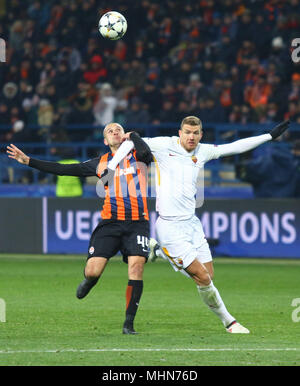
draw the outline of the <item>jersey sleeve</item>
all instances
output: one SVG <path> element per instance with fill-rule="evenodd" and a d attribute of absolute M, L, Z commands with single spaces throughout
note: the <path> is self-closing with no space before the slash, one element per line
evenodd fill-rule
<path fill-rule="evenodd" d="M 97 176 L 97 170 L 100 159 L 100 157 L 98 157 L 86 161 L 79 164 L 83 174 L 85 177 L 92 176 Z"/>
<path fill-rule="evenodd" d="M 150 148 L 151 151 L 153 152 L 157 152 L 165 149 L 169 146 L 171 141 L 171 137 L 165 137 L 161 136 L 163 137 L 153 137 L 155 138 L 144 137 L 142 138 Z"/>
<path fill-rule="evenodd" d="M 272 140 L 272 138 L 270 134 L 262 134 L 262 135 L 250 137 L 238 140 L 228 144 L 224 144 L 222 145 L 216 146 L 215 158 L 217 158 L 225 156 L 229 156 L 243 153 L 252 150 L 257 147 L 271 140 Z"/>
<path fill-rule="evenodd" d="M 96 171 L 99 160 L 99 157 L 82 163 L 66 164 L 62 164 L 57 162 L 38 160 L 39 159 L 30 158 L 29 162 L 29 166 L 44 172 L 62 176 L 71 176 L 84 177 L 93 176 L 97 175 Z"/>
<path fill-rule="evenodd" d="M 228 156 L 239 154 L 252 150 L 258 146 L 263 144 L 273 139 L 270 134 L 262 134 L 264 135 L 255 136 L 242 139 L 233 142 L 228 144 L 216 145 L 205 144 L 201 144 L 199 151 L 205 156 L 205 162 L 214 159 L 218 159 L 219 157 Z"/>
<path fill-rule="evenodd" d="M 218 149 L 217 150 L 218 146 L 217 145 L 209 144 L 203 144 L 201 143 L 198 153 L 200 155 L 204 158 L 204 162 L 207 162 L 213 159 L 215 159 L 219 158 Z"/>
<path fill-rule="evenodd" d="M 112 159 L 108 162 L 108 165 L 107 165 L 109 169 L 115 170 L 116 168 L 123 158 L 125 158 L 128 154 L 134 147 L 134 145 L 133 141 L 129 140 L 125 140 L 127 141 L 124 141 L 116 152 Z"/>

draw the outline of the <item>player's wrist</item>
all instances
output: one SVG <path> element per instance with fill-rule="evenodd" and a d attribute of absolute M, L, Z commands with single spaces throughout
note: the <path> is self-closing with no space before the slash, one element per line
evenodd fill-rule
<path fill-rule="evenodd" d="M 131 131 L 129 134 L 129 139 L 131 140 L 135 137 L 139 136 L 139 134 L 135 131 Z"/>

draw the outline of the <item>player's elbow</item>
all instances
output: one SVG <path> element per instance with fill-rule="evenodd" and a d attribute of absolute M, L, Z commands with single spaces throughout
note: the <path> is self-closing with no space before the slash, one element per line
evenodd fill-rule
<path fill-rule="evenodd" d="M 141 162 L 146 163 L 144 164 L 149 165 L 153 160 L 153 158 L 152 153 L 147 150 L 143 151 L 142 151 L 137 154 L 137 159 Z"/>

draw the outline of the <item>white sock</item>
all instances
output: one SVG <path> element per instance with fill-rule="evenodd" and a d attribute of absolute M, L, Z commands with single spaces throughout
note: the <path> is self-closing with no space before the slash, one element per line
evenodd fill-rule
<path fill-rule="evenodd" d="M 209 307 L 211 311 L 215 313 L 220 319 L 225 327 L 226 327 L 232 323 L 235 319 L 227 310 L 223 301 L 216 287 L 214 286 L 212 280 L 211 283 L 207 286 L 201 287 L 203 286 L 197 286 L 198 291 L 205 304 Z"/>

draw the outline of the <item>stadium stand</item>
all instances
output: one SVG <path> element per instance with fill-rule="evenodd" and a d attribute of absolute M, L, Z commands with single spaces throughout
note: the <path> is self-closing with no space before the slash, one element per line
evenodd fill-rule
<path fill-rule="evenodd" d="M 124 38 L 116 42 L 107 41 L 100 36 L 97 28 L 98 18 L 112 6 L 111 1 L 79 0 L 66 1 L 10 0 L 0 4 L 0 35 L 7 43 L 6 63 L 0 64 L 0 128 L 1 150 L 1 183 L 50 183 L 50 177 L 31 172 L 5 159 L 5 144 L 13 141 L 30 154 L 45 159 L 59 159 L 64 156 L 62 150 L 72 149 L 77 159 L 85 160 L 105 150 L 101 146 L 101 128 L 107 123 L 114 120 L 147 136 L 176 134 L 179 122 L 187 115 L 197 115 L 203 120 L 206 142 L 223 143 L 250 135 L 259 134 L 281 120 L 289 118 L 292 124 L 288 134 L 282 138 L 282 146 L 289 148 L 300 135 L 300 63 L 291 61 L 291 41 L 299 36 L 300 24 L 300 4 L 298 0 L 279 1 L 241 0 L 158 1 L 154 0 L 134 2 L 119 0 L 113 2 L 114 9 L 124 14 L 128 22 L 128 30 Z M 242 160 L 232 157 L 221 162 L 217 161 L 207 166 L 206 179 L 208 187 L 249 187 L 248 183 L 236 179 L 235 164 Z M 24 127 L 17 126 L 19 121 L 24 122 Z"/>

